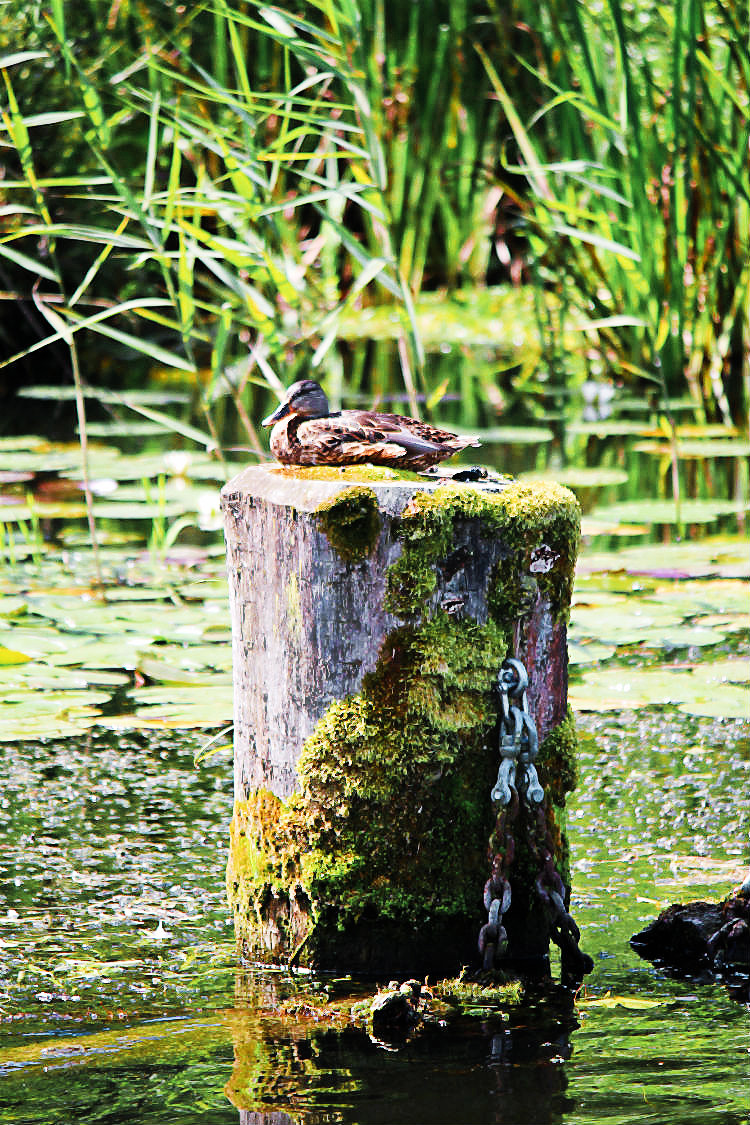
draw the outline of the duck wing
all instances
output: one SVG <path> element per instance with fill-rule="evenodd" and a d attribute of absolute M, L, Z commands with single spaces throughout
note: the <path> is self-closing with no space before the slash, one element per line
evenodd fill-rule
<path fill-rule="evenodd" d="M 445 446 L 449 446 L 458 449 L 468 444 L 479 445 L 478 440 L 462 438 L 451 432 L 402 415 L 359 411 L 344 411 L 338 416 L 330 416 L 329 421 L 333 421 L 337 418 L 344 423 L 348 432 L 352 433 L 356 431 L 363 436 L 359 440 L 363 439 L 372 442 L 386 442 L 399 445 L 410 455 L 417 456 L 434 452 Z"/>
<path fill-rule="evenodd" d="M 293 460 L 306 464 L 340 464 L 370 461 L 383 464 L 396 463 L 402 467 L 423 468 L 457 452 L 469 445 L 479 445 L 478 440 L 460 437 L 454 434 L 400 415 L 349 410 L 299 422 L 295 429 L 296 451 Z"/>
<path fill-rule="evenodd" d="M 363 421 L 357 412 L 346 412 L 304 421 L 297 426 L 295 438 L 301 456 L 308 463 L 337 464 L 351 462 L 362 462 L 383 457 L 389 460 L 397 460 L 405 456 L 407 451 L 395 439 L 397 431 L 391 427 L 381 428 Z M 347 418 L 346 413 L 356 416 Z"/>
<path fill-rule="evenodd" d="M 371 414 L 367 416 L 394 440 L 407 447 L 407 443 L 413 443 L 416 449 L 423 450 L 426 443 L 432 449 L 448 445 L 456 448 L 481 445 L 479 439 L 460 436 L 452 432 L 409 417 L 393 414 Z"/>

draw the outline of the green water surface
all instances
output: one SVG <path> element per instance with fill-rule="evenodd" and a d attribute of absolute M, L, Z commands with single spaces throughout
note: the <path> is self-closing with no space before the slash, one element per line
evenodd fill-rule
<path fill-rule="evenodd" d="M 236 974 L 222 885 L 232 788 L 228 769 L 198 772 L 193 767 L 194 738 L 92 735 L 83 742 L 20 743 L 5 748 L 0 884 L 3 892 L 0 1121 L 5 1122 L 264 1122 L 332 1122 L 691 1122 L 733 1125 L 748 1120 L 748 1011 L 719 984 L 670 978 L 631 952 L 627 939 L 667 901 L 724 893 L 746 860 L 750 758 L 747 723 L 696 718 L 656 708 L 582 719 L 581 784 L 569 816 L 575 885 L 573 909 L 596 967 L 575 1001 L 538 1001 L 493 1021 L 464 1020 L 422 1035 L 395 1050 L 373 1043 L 361 1029 L 338 1031 L 273 1014 L 289 987 L 286 975 L 265 970 Z M 321 982 L 334 992 L 355 989 L 355 982 Z"/>
<path fill-rule="evenodd" d="M 570 631 L 571 697 L 581 733 L 579 786 L 568 808 L 575 916 L 596 966 L 579 993 L 540 996 L 495 1018 L 459 1018 L 397 1045 L 375 1042 L 359 1027 L 331 1027 L 312 1011 L 289 1018 L 280 1007 L 299 982 L 266 968 L 237 968 L 223 883 L 233 791 L 228 749 L 195 768 L 204 741 L 231 720 L 231 655 L 224 561 L 216 502 L 219 484 L 242 465 L 222 466 L 196 451 L 116 448 L 114 432 L 91 452 L 100 540 L 98 572 L 86 535 L 76 445 L 51 446 L 36 438 L 3 438 L 0 455 L 0 1124 L 330 1125 L 649 1122 L 665 1125 L 746 1125 L 750 1119 L 749 1009 L 718 982 L 673 977 L 635 956 L 628 939 L 670 902 L 721 898 L 744 877 L 750 857 L 750 694 L 746 452 L 737 434 L 721 434 L 726 452 L 704 473 L 708 446 L 685 454 L 683 529 L 664 494 L 669 455 L 642 402 L 623 399 L 616 415 L 567 425 L 567 468 L 558 417 L 546 389 L 518 388 L 529 439 L 511 446 L 505 430 L 484 431 L 487 460 L 502 470 L 552 476 L 576 489 L 584 509 L 583 534 Z M 496 378 L 492 359 L 463 366 L 461 419 L 473 426 L 470 390 Z M 322 1001 L 372 989 L 372 983 L 303 979 Z"/>

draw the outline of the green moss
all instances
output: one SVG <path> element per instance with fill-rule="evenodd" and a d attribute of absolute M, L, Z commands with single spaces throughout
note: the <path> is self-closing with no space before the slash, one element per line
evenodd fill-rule
<path fill-rule="evenodd" d="M 362 486 L 352 486 L 319 505 L 315 512 L 319 525 L 335 550 L 345 561 L 360 561 L 371 553 L 378 540 L 380 529 L 380 518 L 377 497 L 372 489 Z"/>
<path fill-rule="evenodd" d="M 504 553 L 491 580 L 488 602 L 496 622 L 512 622 L 532 605 L 539 590 L 548 596 L 554 618 L 565 620 L 569 610 L 574 563 L 580 535 L 580 508 L 572 492 L 553 483 L 512 484 L 497 492 L 448 484 L 429 492 L 416 493 L 402 513 L 400 537 L 403 545 L 402 555 L 389 570 L 386 592 L 386 609 L 406 619 L 421 614 L 438 583 L 437 563 L 444 558 L 454 540 L 457 521 L 469 519 L 479 521 L 481 534 L 504 543 Z"/>
<path fill-rule="evenodd" d="M 524 998 L 524 987 L 518 980 L 503 977 L 501 973 L 494 974 L 498 979 L 482 983 L 469 979 L 463 972 L 459 977 L 439 981 L 431 989 L 442 1001 L 456 1008 L 463 1014 L 470 1015 L 481 1009 L 482 1013 L 493 1014 L 521 1004 Z"/>
<path fill-rule="evenodd" d="M 540 746 L 536 763 L 540 781 L 552 803 L 559 809 L 565 808 L 567 794 L 576 788 L 577 780 L 577 756 L 578 742 L 574 714 L 568 705 L 565 718 L 545 737 Z"/>
<path fill-rule="evenodd" d="M 504 636 L 493 623 L 454 622 L 441 613 L 420 630 L 397 629 L 388 639 L 375 672 L 366 677 L 359 695 L 333 703 L 306 743 L 298 766 L 311 829 L 309 851 L 303 858 L 303 881 L 314 900 L 322 902 L 340 930 L 365 917 L 396 918 L 403 927 L 425 924 L 426 919 L 476 913 L 477 887 L 483 884 L 488 811 L 487 793 L 496 753 L 492 734 L 495 722 L 494 673 L 506 654 Z"/>

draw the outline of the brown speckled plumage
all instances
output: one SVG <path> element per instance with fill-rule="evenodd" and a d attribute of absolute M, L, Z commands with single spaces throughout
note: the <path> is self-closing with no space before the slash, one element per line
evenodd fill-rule
<path fill-rule="evenodd" d="M 463 437 L 405 416 L 352 410 L 330 413 L 327 398 L 318 384 L 310 380 L 303 380 L 290 387 L 282 404 L 262 422 L 264 426 L 273 425 L 270 444 L 273 456 L 282 464 L 315 465 L 339 465 L 369 463 L 417 471 L 421 471 L 469 447 L 480 446 L 477 438 Z"/>

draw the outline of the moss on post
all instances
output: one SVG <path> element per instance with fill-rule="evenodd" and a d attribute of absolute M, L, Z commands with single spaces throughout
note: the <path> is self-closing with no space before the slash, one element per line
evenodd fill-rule
<path fill-rule="evenodd" d="M 319 524 L 330 542 L 341 558 L 347 561 L 358 561 L 372 553 L 379 536 L 380 528 L 379 512 L 376 494 L 370 487 L 355 486 L 346 489 L 340 494 L 320 504 L 316 510 Z"/>
<path fill-rule="evenodd" d="M 579 510 L 573 494 L 555 485 L 512 485 L 494 490 L 452 484 L 410 487 L 395 519 L 387 522 L 380 507 L 377 484 L 353 484 L 313 508 L 311 516 L 337 554 L 349 567 L 386 558 L 385 573 L 378 575 L 388 627 L 380 643 L 375 667 L 362 676 L 359 688 L 330 703 L 299 750 L 296 791 L 282 799 L 260 786 L 237 796 L 226 885 L 243 952 L 316 966 L 374 973 L 452 971 L 472 957 L 482 919 L 482 887 L 488 875 L 487 852 L 494 816 L 489 794 L 497 772 L 498 670 L 507 654 L 534 658 L 534 652 L 519 652 L 519 644 L 564 654 L 564 636 L 578 536 Z M 575 781 L 575 731 L 565 708 L 565 666 L 557 676 L 563 698 L 545 703 L 538 771 L 549 795 L 550 836 L 555 842 L 555 864 L 568 886 L 567 846 L 559 814 Z M 523 873 L 532 894 L 534 872 Z M 545 623 L 522 632 L 533 618 Z M 549 680 L 540 677 L 539 699 Z M 394 546 L 382 551 L 384 535 Z"/>

